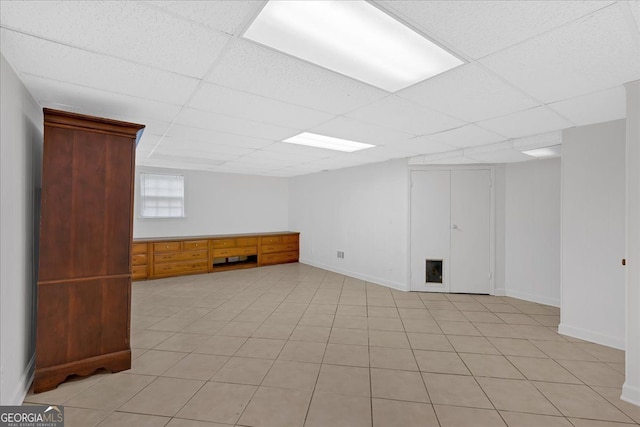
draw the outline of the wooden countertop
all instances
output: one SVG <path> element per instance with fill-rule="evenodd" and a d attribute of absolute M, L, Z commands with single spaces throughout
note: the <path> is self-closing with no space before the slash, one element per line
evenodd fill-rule
<path fill-rule="evenodd" d="M 230 238 L 251 237 L 266 236 L 281 235 L 300 234 L 299 232 L 289 231 L 282 231 L 278 232 L 255 233 L 237 234 L 215 235 L 186 236 L 162 237 L 134 238 L 132 243 L 158 242 L 163 241 L 199 240 L 218 239 Z"/>

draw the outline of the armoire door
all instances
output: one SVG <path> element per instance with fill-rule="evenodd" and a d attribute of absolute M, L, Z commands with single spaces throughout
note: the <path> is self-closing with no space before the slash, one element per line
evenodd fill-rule
<path fill-rule="evenodd" d="M 492 259 L 491 230 L 491 171 L 487 169 L 467 170 L 458 170 L 411 171 L 410 246 L 410 289 L 414 291 L 424 291 L 489 294 L 491 289 L 491 265 Z"/>

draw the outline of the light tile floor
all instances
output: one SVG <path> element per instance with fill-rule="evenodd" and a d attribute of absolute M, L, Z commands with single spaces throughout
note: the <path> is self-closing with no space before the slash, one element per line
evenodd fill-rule
<path fill-rule="evenodd" d="M 624 352 L 558 335 L 559 309 L 511 298 L 473 295 L 402 292 L 301 264 L 288 265 L 133 283 L 132 311 L 133 369 L 117 374 L 102 373 L 65 382 L 54 391 L 26 396 L 25 403 L 64 404 L 67 426 L 169 426 L 173 427 L 238 426 L 272 427 L 493 426 L 525 427 L 530 426 L 626 426 L 640 422 L 640 408 L 618 400 L 624 377 Z"/>

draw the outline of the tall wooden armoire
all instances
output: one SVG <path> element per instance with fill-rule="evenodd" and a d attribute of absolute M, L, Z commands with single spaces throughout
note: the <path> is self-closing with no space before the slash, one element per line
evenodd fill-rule
<path fill-rule="evenodd" d="M 36 358 L 34 389 L 35 393 L 53 389 L 71 375 L 89 375 L 101 367 L 114 372 L 131 368 L 130 334 L 132 217 L 134 186 L 135 146 L 145 126 L 48 109 L 44 109 L 44 138 L 38 284 Z"/>

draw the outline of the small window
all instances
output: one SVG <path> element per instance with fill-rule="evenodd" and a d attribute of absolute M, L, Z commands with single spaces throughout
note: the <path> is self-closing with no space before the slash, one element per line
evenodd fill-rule
<path fill-rule="evenodd" d="M 181 218 L 185 217 L 184 181 L 184 176 L 180 175 L 156 174 L 141 173 L 140 178 L 141 198 L 140 209 L 141 217 L 146 218 Z"/>

